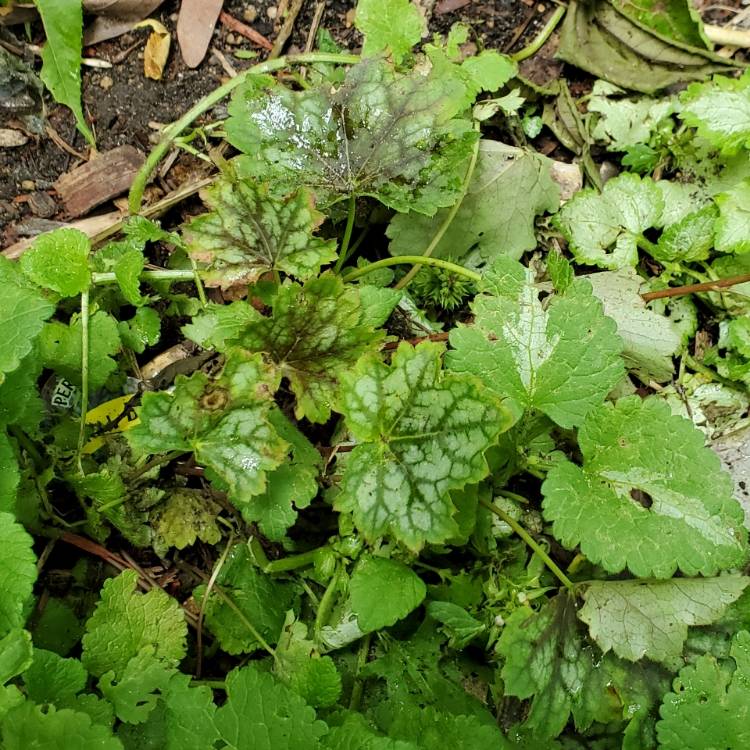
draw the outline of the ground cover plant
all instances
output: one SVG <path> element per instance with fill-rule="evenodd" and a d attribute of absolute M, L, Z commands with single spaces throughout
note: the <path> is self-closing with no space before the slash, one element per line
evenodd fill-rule
<path fill-rule="evenodd" d="M 360 0 L 356 22 L 365 39 L 361 55 L 344 54 L 322 33 L 316 51 L 260 63 L 214 92 L 168 130 L 133 185 L 122 234 L 97 248 L 74 228 L 42 234 L 17 263 L 0 257 L 0 725 L 2 748 L 118 748 L 428 750 L 439 748 L 746 748 L 750 742 L 750 603 L 745 511 L 714 447 L 746 426 L 750 375 L 748 260 L 750 248 L 750 79 L 698 45 L 700 23 L 685 11 L 677 40 L 639 21 L 663 65 L 665 47 L 678 59 L 647 96 L 630 95 L 628 81 L 601 81 L 577 104 L 565 85 L 539 92 L 518 76 L 516 60 L 489 49 L 464 57 L 465 26 L 423 42 L 424 21 L 408 0 Z M 181 132 L 230 92 L 227 116 L 213 132 L 234 150 L 206 149 L 218 171 L 191 220 L 174 226 L 138 216 L 148 175 Z M 562 202 L 553 162 L 527 145 L 544 124 L 577 149 L 591 184 Z M 614 2 L 569 7 L 561 29 L 562 51 L 584 14 L 602 13 L 601 24 L 637 24 Z M 77 549 L 106 560 L 106 576 L 88 556 L 75 557 L 68 577 L 39 593 L 34 586 L 50 557 Z M 621 164 L 620 174 L 603 183 L 590 154 L 597 148 Z M 182 355 L 152 362 L 166 346 Z"/>

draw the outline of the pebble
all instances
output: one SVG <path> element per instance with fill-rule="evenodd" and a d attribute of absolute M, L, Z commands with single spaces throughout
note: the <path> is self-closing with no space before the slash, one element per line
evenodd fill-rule
<path fill-rule="evenodd" d="M 99 80 L 99 85 L 103 90 L 107 91 L 112 88 L 113 84 L 113 80 L 110 76 L 106 75 Z"/>
<path fill-rule="evenodd" d="M 36 190 L 36 185 L 35 181 L 31 180 L 23 180 L 20 185 L 21 189 L 27 191 L 32 191 Z"/>
<path fill-rule="evenodd" d="M 278 8 L 275 6 L 270 6 L 266 11 L 266 13 L 269 19 L 274 20 L 275 20 L 278 14 Z"/>
<path fill-rule="evenodd" d="M 39 191 L 29 194 L 29 206 L 33 214 L 42 218 L 49 218 L 57 212 L 57 204 L 51 196 L 45 192 Z"/>
<path fill-rule="evenodd" d="M 243 12 L 243 19 L 249 23 L 251 23 L 257 19 L 258 13 L 257 9 L 252 5 L 248 5 Z"/>
<path fill-rule="evenodd" d="M 240 43 L 240 42 L 236 36 L 232 33 L 228 33 L 226 37 L 226 44 L 230 45 L 231 46 L 235 46 Z"/>

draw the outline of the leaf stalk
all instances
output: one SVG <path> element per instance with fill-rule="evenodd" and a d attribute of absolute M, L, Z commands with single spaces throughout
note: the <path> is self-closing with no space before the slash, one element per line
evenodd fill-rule
<path fill-rule="evenodd" d="M 547 553 L 533 538 L 524 527 L 503 510 L 492 503 L 486 500 L 480 498 L 479 503 L 497 516 L 507 524 L 540 558 L 548 568 L 568 590 L 574 590 L 574 584 L 551 558 Z"/>

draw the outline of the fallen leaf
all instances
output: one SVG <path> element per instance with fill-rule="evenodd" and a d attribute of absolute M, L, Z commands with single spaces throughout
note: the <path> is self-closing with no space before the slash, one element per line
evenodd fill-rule
<path fill-rule="evenodd" d="M 223 6 L 223 0 L 183 0 L 180 9 L 176 31 L 182 57 L 186 65 L 190 68 L 196 68 L 205 57 L 213 32 L 216 23 Z"/>
<path fill-rule="evenodd" d="M 162 4 L 164 0 L 83 0 L 84 12 L 97 16 L 85 32 L 84 37 L 84 45 L 92 45 L 117 37 L 131 30 L 136 23 L 147 17 Z"/>
<path fill-rule="evenodd" d="M 171 43 L 171 35 L 161 23 L 154 19 L 147 19 L 136 24 L 133 28 L 149 27 L 153 30 L 148 39 L 144 51 L 144 73 L 146 77 L 155 80 L 161 80 L 168 57 Z"/>

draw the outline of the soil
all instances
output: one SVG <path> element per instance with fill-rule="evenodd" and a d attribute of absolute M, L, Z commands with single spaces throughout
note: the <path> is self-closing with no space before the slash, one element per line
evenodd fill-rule
<path fill-rule="evenodd" d="M 162 81 L 151 81 L 143 75 L 143 48 L 149 30 L 135 30 L 118 38 L 84 49 L 84 56 L 112 62 L 111 69 L 83 68 L 83 109 L 96 134 L 98 150 L 102 152 L 128 143 L 146 154 L 158 139 L 158 127 L 176 119 L 196 101 L 219 85 L 228 75 L 217 58 L 209 53 L 194 71 L 183 63 L 174 35 L 179 2 L 168 0 L 153 15 L 173 33 L 173 47 Z M 59 135 L 58 144 L 46 134 L 32 137 L 25 146 L 0 150 L 0 241 L 4 247 L 22 237 L 51 227 L 48 221 L 66 219 L 52 184 L 60 175 L 80 164 L 81 160 L 59 145 L 60 139 L 85 156 L 88 146 L 76 129 L 72 114 L 64 107 L 55 104 L 45 92 L 47 123 Z M 422 7 L 428 10 L 430 32 L 445 33 L 454 22 L 462 21 L 471 27 L 471 42 L 479 48 L 497 49 L 506 52 L 522 47 L 542 26 L 553 8 L 552 3 L 527 0 L 421 0 Z M 341 46 L 355 51 L 362 40 L 351 22 L 356 0 L 326 0 L 322 24 Z M 250 6 L 258 13 L 251 26 L 272 41 L 279 31 L 271 17 L 279 4 L 271 0 L 226 0 L 223 10 L 246 23 Z M 211 44 L 239 71 L 256 61 L 236 59 L 234 53 L 241 50 L 258 51 L 246 40 L 217 23 Z M 161 181 L 161 190 L 172 189 L 189 174 L 201 171 L 203 163 L 187 154 L 181 154 Z M 298 52 L 305 46 L 316 5 L 315 0 L 306 0 L 285 50 Z M 31 24 L 33 43 L 41 45 L 45 37 L 40 23 Z M 11 46 L 23 47 L 21 26 L 12 28 L 18 34 Z M 552 55 L 542 55 L 550 65 Z M 219 106 L 212 116 L 222 115 Z"/>

